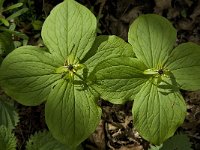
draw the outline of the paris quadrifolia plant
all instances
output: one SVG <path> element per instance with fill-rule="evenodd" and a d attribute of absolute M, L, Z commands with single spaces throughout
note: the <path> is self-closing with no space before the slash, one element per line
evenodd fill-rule
<path fill-rule="evenodd" d="M 94 69 L 90 76 L 90 78 L 94 80 L 95 85 L 92 86 L 100 93 L 102 98 L 114 103 L 123 103 L 127 100 L 134 100 L 132 111 L 134 126 L 143 138 L 149 141 L 153 144 L 159 145 L 174 134 L 177 128 L 183 123 L 186 113 L 186 104 L 179 90 L 180 89 L 192 91 L 193 90 L 200 90 L 200 46 L 190 42 L 178 45 L 174 48 L 176 40 L 176 31 L 168 20 L 160 16 L 154 14 L 140 15 L 132 24 L 129 29 L 128 37 L 128 41 L 132 46 L 132 48 L 135 53 L 136 57 L 119 57 L 108 59 L 98 64 Z"/>
<path fill-rule="evenodd" d="M 129 29 L 129 43 L 116 36 L 96 36 L 97 26 L 97 22 L 95 16 L 85 7 L 72 0 L 66 0 L 54 8 L 46 19 L 42 28 L 42 38 L 47 49 L 34 46 L 23 46 L 12 51 L 3 61 L 0 70 L 0 83 L 5 92 L 19 103 L 29 106 L 34 106 L 45 102 L 45 119 L 48 127 L 54 138 L 72 149 L 74 149 L 94 131 L 100 121 L 101 115 L 101 110 L 97 103 L 99 96 L 113 103 L 121 104 L 129 100 L 134 100 L 133 111 L 134 126 L 139 132 L 142 137 L 154 144 L 160 144 L 173 135 L 177 127 L 181 125 L 185 117 L 186 111 L 186 106 L 184 100 L 178 89 L 192 90 L 196 90 L 200 89 L 200 63 L 199 59 L 200 53 L 200 47 L 192 43 L 181 44 L 174 49 L 174 45 L 176 40 L 176 31 L 168 21 L 162 17 L 157 15 L 142 15 L 136 19 Z"/>
<path fill-rule="evenodd" d="M 0 70 L 0 82 L 1 86 L 6 93 L 18 102 L 24 105 L 31 106 L 35 106 L 45 102 L 45 119 L 48 127 L 53 136 L 62 143 L 73 149 L 79 145 L 84 140 L 96 129 L 101 117 L 101 109 L 96 103 L 99 97 L 99 95 L 93 88 L 90 81 L 88 79 L 88 75 L 98 63 L 113 56 L 124 55 L 134 55 L 131 46 L 121 39 L 115 36 L 102 36 L 96 37 L 97 23 L 95 16 L 85 7 L 72 0 L 66 0 L 54 8 L 44 23 L 41 34 L 44 42 L 47 48 L 42 48 L 34 46 L 23 46 L 16 49 L 7 56 L 2 63 Z"/>

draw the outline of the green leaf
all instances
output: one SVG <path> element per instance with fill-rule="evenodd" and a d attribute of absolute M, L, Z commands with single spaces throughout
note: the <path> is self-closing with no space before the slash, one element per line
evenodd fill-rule
<path fill-rule="evenodd" d="M 190 141 L 189 137 L 186 135 L 182 134 L 178 134 L 176 135 L 175 135 L 169 139 L 165 142 L 164 141 L 163 147 L 159 150 L 192 150 L 191 145 L 192 147 L 192 143 Z"/>
<path fill-rule="evenodd" d="M 192 43 L 188 42 L 190 43 L 185 43 L 180 45 L 173 50 L 165 66 L 167 68 L 172 72 L 176 81 L 179 85 L 181 89 L 188 90 L 200 90 L 200 75 L 199 77 L 200 71 L 200 60 L 199 62 L 200 54 L 200 46 L 196 44 Z"/>
<path fill-rule="evenodd" d="M 176 31 L 168 20 L 158 15 L 152 14 L 148 14 L 146 15 L 142 15 L 137 18 L 130 27 L 128 35 L 128 39 L 129 43 L 133 46 L 134 51 L 138 59 L 144 62 L 145 65 L 149 68 L 156 68 L 162 66 L 165 62 L 171 52 L 176 40 Z"/>
<path fill-rule="evenodd" d="M 10 132 L 12 131 L 8 129 L 4 126 L 0 126 L 0 145 L 2 150 L 16 150 L 16 139 L 13 133 Z"/>
<path fill-rule="evenodd" d="M 57 61 L 48 53 L 44 51 L 38 47 L 30 46 L 25 46 L 19 48 L 15 50 L 6 57 L 2 63 L 0 70 L 0 83 L 5 92 L 14 99 L 18 101 L 20 103 L 26 105 L 37 105 L 43 102 L 47 97 L 51 89 L 51 84 L 60 78 L 61 78 L 61 75 L 57 74 L 55 74 L 56 67 L 58 67 L 59 66 Z"/>
<path fill-rule="evenodd" d="M 12 130 L 17 124 L 19 120 L 19 118 L 18 114 L 15 109 L 14 107 L 14 103 L 10 103 L 6 102 L 6 99 L 1 98 L 0 101 L 0 115 L 1 113 L 0 120 L 0 125 L 3 125 L 7 127 L 7 128 Z M 2 95 L 1 96 L 2 98 Z"/>
<path fill-rule="evenodd" d="M 101 111 L 99 107 L 95 103 L 96 98 L 90 93 L 89 89 L 84 89 L 78 85 L 74 85 L 70 82 L 66 82 L 65 80 L 61 80 L 56 82 L 53 90 L 50 94 L 48 100 L 46 104 L 45 109 L 46 122 L 53 136 L 59 141 L 68 145 L 72 148 L 76 147 L 92 133 L 96 128 L 100 120 L 101 115 Z"/>
<path fill-rule="evenodd" d="M 14 45 L 11 34 L 10 34 L 6 32 L 2 32 L 1 34 L 0 32 L 0 55 L 6 54 L 4 55 L 6 55 L 11 52 L 14 48 Z"/>
<path fill-rule="evenodd" d="M 181 95 L 178 91 L 169 91 L 168 89 L 160 88 L 159 88 L 153 84 L 151 80 L 149 80 L 142 88 L 135 98 L 132 110 L 133 116 L 134 126 L 143 138 L 149 141 L 153 144 L 159 145 L 161 144 L 167 139 L 173 135 L 177 128 L 179 126 L 182 124 L 186 115 L 186 105 L 182 96 Z"/>
<path fill-rule="evenodd" d="M 116 36 L 109 36 L 103 35 L 97 37 L 91 49 L 87 54 L 83 61 L 83 62 L 86 61 L 84 64 L 89 68 L 89 72 L 91 72 L 97 64 L 106 59 L 107 59 L 118 56 L 134 56 L 134 53 L 132 49 L 132 46 L 124 41 L 124 40 Z"/>
<path fill-rule="evenodd" d="M 95 89 L 99 92 L 102 98 L 116 104 L 120 104 L 130 99 L 133 99 L 140 89 L 142 85 L 146 81 L 147 81 L 149 76 L 143 74 L 143 72 L 146 68 L 146 66 L 140 61 L 136 58 L 126 57 L 118 57 L 116 58 L 111 58 L 102 62 L 99 63 L 91 74 L 90 76 L 91 80 L 94 80 L 95 85 L 93 85 Z"/>
<path fill-rule="evenodd" d="M 3 8 L 3 5 L 5 0 L 0 0 L 0 12 Z"/>
<path fill-rule="evenodd" d="M 14 4 L 10 6 L 6 7 L 8 8 L 3 9 L 3 12 L 17 8 L 22 6 L 24 4 L 22 3 L 17 3 L 15 4 Z"/>
<path fill-rule="evenodd" d="M 9 26 L 9 24 L 8 20 L 7 20 L 4 18 L 0 16 L 0 22 L 2 22 L 5 26 Z"/>
<path fill-rule="evenodd" d="M 42 131 L 44 132 L 40 132 L 36 133 L 30 137 L 26 145 L 26 150 L 70 150 L 65 146 L 67 145 L 64 145 L 59 142 L 55 139 L 53 137 L 50 132 L 46 131 Z"/>
<path fill-rule="evenodd" d="M 160 150 L 161 149 L 163 145 L 162 144 L 159 146 L 156 145 L 156 146 L 151 145 L 149 149 L 147 150 Z"/>
<path fill-rule="evenodd" d="M 19 10 L 8 17 L 5 19 L 9 20 L 13 19 L 25 13 L 30 9 L 27 8 L 23 8 Z"/>
<path fill-rule="evenodd" d="M 41 30 L 43 23 L 42 21 L 38 20 L 34 20 L 32 23 L 33 29 L 36 30 Z"/>
<path fill-rule="evenodd" d="M 45 21 L 42 30 L 42 37 L 46 46 L 47 46 L 51 53 L 56 53 L 58 59 L 62 62 L 71 54 L 72 54 L 78 58 L 79 60 L 83 59 L 86 54 L 92 46 L 93 43 L 95 39 L 96 33 L 96 19 L 94 15 L 85 7 L 79 4 L 73 0 L 65 0 L 65 1 L 58 5 L 52 10 L 50 15 Z"/>

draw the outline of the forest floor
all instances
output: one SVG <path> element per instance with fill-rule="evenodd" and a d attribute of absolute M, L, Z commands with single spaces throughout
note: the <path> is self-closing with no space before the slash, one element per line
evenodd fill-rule
<path fill-rule="evenodd" d="M 196 0 L 156 0 L 152 1 L 144 0 L 77 0 L 90 9 L 98 17 L 99 21 L 98 27 L 99 29 L 99 34 L 116 35 L 127 41 L 127 36 L 129 25 L 141 14 L 154 13 L 159 14 L 169 19 L 177 30 L 177 44 L 190 41 L 200 44 L 200 1 Z M 134 128 L 134 124 L 132 118 L 131 109 L 134 102 L 128 102 L 123 105 L 114 105 L 103 100 L 99 100 L 99 104 L 103 111 L 101 122 L 94 133 L 85 141 L 83 143 L 84 148 L 87 150 L 141 150 L 149 148 L 149 143 L 140 137 L 139 133 Z M 16 103 L 16 106 L 20 116 L 20 121 L 15 131 L 18 138 L 18 145 L 23 149 L 28 138 L 34 133 L 47 128 L 44 119 L 44 104 L 33 107 L 26 107 Z M 200 150 L 200 92 L 195 92 L 181 91 L 187 104 L 187 116 L 184 123 L 177 131 L 178 132 L 186 133 L 189 137 L 194 150 Z M 44 16 L 47 16 L 50 10 L 62 0 L 53 0 L 55 1 L 45 0 L 32 1 L 34 2 L 31 12 L 37 14 L 36 17 L 43 21 L 44 21 Z M 31 27 L 27 25 L 28 18 L 19 26 L 19 30 L 30 36 L 29 44 L 37 45 L 41 44 L 40 31 L 32 31 Z"/>

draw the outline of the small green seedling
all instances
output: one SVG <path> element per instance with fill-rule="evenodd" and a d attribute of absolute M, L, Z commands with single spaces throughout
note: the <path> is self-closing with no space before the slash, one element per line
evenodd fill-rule
<path fill-rule="evenodd" d="M 134 126 L 143 138 L 154 144 L 159 145 L 163 143 L 167 139 L 173 135 L 177 128 L 183 123 L 186 113 L 186 104 L 179 90 L 182 89 L 191 91 L 200 89 L 200 60 L 199 62 L 200 54 L 200 46 L 190 42 L 181 44 L 175 48 L 174 47 L 176 40 L 176 31 L 168 20 L 158 15 L 150 14 L 142 15 L 137 18 L 130 27 L 128 35 L 128 42 L 131 44 L 137 58 L 131 57 L 119 57 L 108 59 L 98 64 L 94 69 L 90 76 L 96 84 L 94 87 L 101 95 L 103 99 L 107 100 L 113 103 L 123 103 L 127 100 L 134 100 L 132 111 L 133 115 Z"/>
<path fill-rule="evenodd" d="M 42 28 L 42 38 L 48 50 L 33 46 L 24 46 L 16 49 L 7 56 L 2 63 L 0 70 L 0 83 L 5 92 L 14 99 L 23 105 L 32 106 L 38 105 L 46 101 L 45 106 L 45 120 L 50 131 L 55 138 L 72 149 L 74 149 L 94 131 L 100 120 L 101 116 L 101 110 L 96 103 L 99 97 L 99 96 L 92 86 L 92 82 L 88 78 L 88 74 L 90 74 L 98 62 L 121 55 L 127 56 L 134 56 L 131 45 L 116 36 L 102 36 L 96 37 L 97 23 L 95 16 L 85 7 L 72 0 L 66 0 L 55 7 L 45 21 Z"/>
<path fill-rule="evenodd" d="M 3 13 L 9 11 L 13 10 L 17 8 L 19 8 L 24 4 L 22 3 L 17 3 L 12 5 L 5 8 L 4 9 L 3 5 L 5 1 L 6 0 L 0 0 L 0 26 L 2 22 L 5 26 L 9 26 L 10 25 L 9 21 L 19 16 L 28 11 L 28 8 L 23 8 L 15 12 L 9 16 L 7 17 L 4 16 Z"/>
<path fill-rule="evenodd" d="M 23 8 L 12 13 L 10 16 L 7 17 L 3 14 L 6 12 L 12 11 L 23 6 L 23 3 L 17 3 L 12 5 L 5 8 L 3 7 L 5 0 L 0 0 L 0 65 L 4 57 L 14 49 L 15 49 L 15 44 L 13 40 L 13 35 L 17 36 L 23 39 L 23 44 L 26 45 L 28 40 L 28 37 L 24 34 L 20 32 L 15 31 L 16 25 L 13 20 L 14 19 L 17 17 L 18 17 L 27 11 L 28 11 L 28 8 Z M 12 23 L 10 23 L 11 21 L 12 19 Z"/>

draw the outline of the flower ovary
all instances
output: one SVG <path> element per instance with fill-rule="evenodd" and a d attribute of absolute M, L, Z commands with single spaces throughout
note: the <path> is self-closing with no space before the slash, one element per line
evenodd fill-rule
<path fill-rule="evenodd" d="M 158 70 L 159 75 L 165 74 L 163 73 L 165 72 L 161 69 Z"/>
<path fill-rule="evenodd" d="M 71 64 L 70 63 L 67 67 L 69 71 L 72 71 L 74 68 L 75 67 Z"/>

